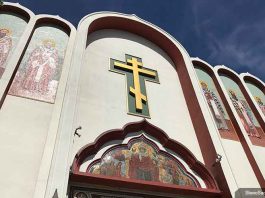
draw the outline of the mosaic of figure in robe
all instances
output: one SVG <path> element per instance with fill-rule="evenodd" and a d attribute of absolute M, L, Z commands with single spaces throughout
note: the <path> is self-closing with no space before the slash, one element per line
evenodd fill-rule
<path fill-rule="evenodd" d="M 228 127 L 226 123 L 225 116 L 225 112 L 223 108 L 219 99 L 213 91 L 209 89 L 207 83 L 203 81 L 200 81 L 201 86 L 206 99 L 209 106 L 212 114 L 214 118 L 218 129 L 221 129 L 228 130 Z"/>
<path fill-rule="evenodd" d="M 14 95 L 50 102 L 54 102 L 56 91 L 58 85 L 58 81 L 53 78 L 59 65 L 58 60 L 59 59 L 55 41 L 49 39 L 45 39 L 47 40 L 43 40 L 41 45 L 36 47 L 30 54 L 23 68 L 20 68 L 17 73 L 15 78 L 9 91 L 9 94 Z"/>
<path fill-rule="evenodd" d="M 122 147 L 115 148 L 107 152 L 103 157 L 100 162 L 93 164 L 87 171 L 94 174 L 99 174 L 108 176 L 121 177 L 143 180 L 148 181 L 155 181 L 165 183 L 180 185 L 196 186 L 196 185 L 192 178 L 181 168 L 176 160 L 167 156 L 163 154 L 159 154 L 151 145 L 145 142 L 140 140 L 141 141 L 136 141 L 131 145 L 129 149 Z"/>
<path fill-rule="evenodd" d="M 239 98 L 234 90 L 230 89 L 229 88 L 229 92 L 230 98 L 237 112 L 244 127 L 248 135 L 251 136 L 255 137 L 260 138 L 260 136 L 258 132 L 254 123 L 254 119 L 253 114 L 250 108 L 245 100 Z"/>

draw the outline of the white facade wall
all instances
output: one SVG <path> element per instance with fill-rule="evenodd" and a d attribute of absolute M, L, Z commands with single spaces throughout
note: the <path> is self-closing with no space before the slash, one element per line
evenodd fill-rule
<path fill-rule="evenodd" d="M 181 52 L 193 85 L 217 153 L 223 156 L 221 164 L 232 195 L 239 187 L 260 187 L 240 143 L 221 138 L 203 98 L 190 57 L 183 47 L 166 33 L 153 25 L 134 16 L 106 12 L 93 14 L 81 20 L 76 37 L 74 27 L 68 22 L 57 16 L 43 15 L 37 16 L 30 12 L 31 18 L 21 39 L 8 63 L 7 68 L 0 82 L 0 93 L 3 98 L 13 73 L 17 65 L 21 54 L 36 23 L 39 19 L 46 18 L 59 20 L 68 25 L 71 30 L 62 73 L 55 103 L 53 104 L 7 95 L 0 110 L 0 154 L 4 160 L 0 169 L 0 189 L 2 197 L 41 198 L 52 197 L 56 191 L 59 197 L 66 197 L 68 185 L 69 170 L 75 155 L 86 144 L 94 142 L 97 137 L 107 130 L 121 128 L 128 123 L 142 120 L 142 117 L 127 114 L 127 103 L 126 76 L 109 71 L 110 58 L 125 61 L 125 54 L 141 57 L 145 67 L 156 70 L 158 74 L 160 83 L 146 82 L 146 87 L 150 113 L 151 118 L 147 120 L 167 133 L 169 137 L 179 142 L 188 148 L 202 164 L 203 158 L 183 93 L 176 67 L 166 53 L 157 46 L 146 39 L 128 32 L 113 29 L 96 31 L 87 38 L 87 31 L 90 24 L 95 19 L 106 16 L 119 16 L 140 22 L 157 30 L 171 39 Z M 249 145 L 264 175 L 265 173 L 265 164 L 262 157 L 265 152 L 264 148 Z M 74 136 L 74 131 L 78 126 L 82 126 L 82 130 L 78 131 L 82 137 Z M 25 9 L 21 6 L 13 4 L 8 4 Z"/>
<path fill-rule="evenodd" d="M 188 147 L 201 162 L 202 157 L 186 104 L 177 74 L 171 61 L 163 51 L 153 44 L 142 38 L 129 33 L 116 30 L 103 30 L 95 32 L 89 36 L 89 40 L 96 40 L 89 44 L 85 52 L 80 75 L 79 88 L 77 100 L 74 126 L 82 125 L 82 138 L 76 139 L 72 153 L 72 160 L 77 151 L 89 142 L 93 142 L 101 133 L 108 130 L 123 127 L 127 122 L 139 121 L 143 119 L 142 117 L 127 114 L 127 102 L 126 79 L 124 75 L 119 74 L 109 71 L 110 57 L 124 62 L 125 54 L 135 55 L 142 58 L 144 66 L 151 69 L 157 70 L 159 76 L 160 84 L 150 82 L 146 82 L 146 86 L 151 117 L 148 121 L 166 132 L 169 137 L 178 141 Z"/>

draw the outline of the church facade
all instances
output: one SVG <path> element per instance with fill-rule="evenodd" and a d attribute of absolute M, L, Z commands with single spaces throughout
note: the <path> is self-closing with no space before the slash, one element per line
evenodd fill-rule
<path fill-rule="evenodd" d="M 110 12 L 99 12 L 90 14 L 81 19 L 77 29 L 70 23 L 58 16 L 46 15 L 37 15 L 21 5 L 12 3 L 5 3 L 0 8 L 0 149 L 2 160 L 0 172 L 1 197 L 42 198 L 119 198 L 128 197 L 132 198 L 207 197 L 246 197 L 246 192 L 251 193 L 265 187 L 265 83 L 256 77 L 248 73 L 239 74 L 224 65 L 214 66 L 198 58 L 192 58 L 179 42 L 162 29 L 134 15 Z"/>

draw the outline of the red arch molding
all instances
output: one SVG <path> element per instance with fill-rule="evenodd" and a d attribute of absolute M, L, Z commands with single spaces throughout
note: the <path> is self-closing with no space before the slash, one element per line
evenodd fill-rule
<path fill-rule="evenodd" d="M 211 172 L 214 176 L 217 182 L 219 187 L 223 193 L 223 197 L 228 198 L 232 197 L 224 173 L 220 164 L 215 165 L 217 166 L 212 166 L 216 159 L 217 154 L 205 121 L 190 78 L 186 65 L 183 58 L 182 54 L 176 45 L 166 36 L 159 31 L 155 29 L 150 25 L 147 25 L 141 22 L 126 18 L 116 15 L 118 16 L 105 16 L 94 20 L 89 26 L 87 31 L 89 38 L 89 34 L 99 30 L 106 29 L 116 29 L 130 32 L 145 38 L 155 44 L 160 48 L 166 52 L 173 62 L 177 71 L 187 105 L 200 147 L 202 154 L 204 159 L 205 165 Z"/>
<path fill-rule="evenodd" d="M 206 197 L 221 197 L 221 192 L 219 189 L 215 180 L 209 171 L 202 163 L 198 161 L 195 157 L 185 146 L 178 142 L 174 140 L 169 138 L 165 132 L 153 125 L 149 123 L 144 119 L 143 121 L 129 123 L 121 129 L 117 129 L 111 130 L 105 132 L 96 139 L 94 143 L 84 146 L 76 155 L 72 167 L 72 172 L 70 176 L 70 182 L 76 182 L 98 184 L 102 184 L 113 187 L 122 186 L 129 188 L 144 190 L 148 190 L 157 192 L 182 194 L 189 195 L 194 195 Z M 103 145 L 112 140 L 123 140 L 128 134 L 143 131 L 147 134 L 157 139 L 163 147 L 171 150 L 181 157 L 188 164 L 190 168 L 200 176 L 204 181 L 206 185 L 207 189 L 185 186 L 178 186 L 169 184 L 165 184 L 156 182 L 144 181 L 122 178 L 116 178 L 88 173 L 80 172 L 79 170 L 81 165 L 88 156 L 92 155 L 97 153 Z"/>
<path fill-rule="evenodd" d="M 24 18 L 26 21 L 28 23 L 30 19 L 30 14 L 25 10 L 22 9 L 24 8 L 17 7 L 13 5 L 3 4 L 5 5 L 0 6 L 0 12 L 6 12 L 10 14 L 16 14 L 20 15 L 20 17 Z"/>
<path fill-rule="evenodd" d="M 246 74 L 243 78 L 245 82 L 248 81 L 254 84 L 255 85 L 265 94 L 265 88 L 260 81 L 256 79 L 251 76 L 247 75 Z"/>

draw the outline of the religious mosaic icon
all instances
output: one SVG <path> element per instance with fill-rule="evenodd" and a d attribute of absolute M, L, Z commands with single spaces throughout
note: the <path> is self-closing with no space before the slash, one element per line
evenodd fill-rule
<path fill-rule="evenodd" d="M 212 114 L 214 118 L 218 129 L 223 129 L 228 130 L 228 127 L 226 123 L 225 116 L 225 112 L 223 108 L 222 107 L 221 103 L 215 93 L 209 89 L 207 83 L 203 81 L 200 81 L 201 86 L 206 99 L 209 106 Z"/>
<path fill-rule="evenodd" d="M 94 162 L 88 167 L 87 172 L 94 174 L 98 174 L 108 176 L 142 180 L 148 181 L 152 181 L 183 186 L 189 186 L 198 187 L 199 185 L 196 179 L 186 171 L 184 167 L 176 158 L 165 152 L 159 151 L 157 147 L 152 143 L 148 140 L 143 137 L 132 139 L 128 144 L 128 146 L 115 146 L 107 151 L 102 157 L 101 159 Z"/>
<path fill-rule="evenodd" d="M 55 27 L 44 26 L 36 29 L 30 42 L 26 52 L 21 62 L 18 70 L 10 88 L 8 93 L 11 95 L 23 97 L 45 102 L 54 103 L 61 73 L 64 58 L 64 54 L 67 46 L 68 35 Z"/>
<path fill-rule="evenodd" d="M 27 22 L 24 18 L 24 17 L 7 12 L 1 12 L 0 15 L 0 78 L 1 78 L 6 69 L 8 63 L 12 53 L 20 39 L 21 35 L 22 35 L 27 24 Z"/>
<path fill-rule="evenodd" d="M 230 98 L 237 112 L 244 127 L 248 135 L 251 136 L 260 138 L 259 132 L 258 132 L 254 123 L 254 118 L 252 114 L 252 112 L 246 101 L 239 98 L 234 90 L 230 89 L 228 90 L 230 97 Z"/>
<path fill-rule="evenodd" d="M 205 98 L 210 111 L 215 123 L 215 124 L 219 131 L 221 135 L 221 137 L 225 138 L 229 137 L 225 135 L 232 135 L 234 131 L 234 128 L 230 118 L 222 101 L 216 87 L 211 75 L 201 67 L 196 65 L 194 65 L 194 67 L 200 83 L 201 89 Z"/>
<path fill-rule="evenodd" d="M 149 81 L 159 83 L 158 75 L 157 71 L 143 67 L 142 59 L 134 56 L 129 55 L 125 54 L 126 62 L 118 61 L 120 60 L 110 59 L 110 71 L 111 71 L 122 74 L 126 76 L 127 84 L 128 106 L 128 113 L 130 114 L 137 115 L 145 117 L 150 117 L 150 113 L 149 112 L 147 96 L 145 84 L 145 81 Z"/>
<path fill-rule="evenodd" d="M 12 47 L 12 43 L 11 32 L 9 29 L 1 28 L 0 29 L 0 78 L 1 78 L 5 70 L 5 64 L 7 60 L 7 58 Z"/>
<path fill-rule="evenodd" d="M 255 97 L 254 96 L 255 100 L 263 113 L 265 116 L 265 105 L 262 101 L 260 97 L 256 96 Z"/>
<path fill-rule="evenodd" d="M 22 72 L 17 73 L 16 79 L 15 79 L 9 92 L 10 94 L 19 95 L 30 96 L 40 100 L 39 96 L 40 97 L 47 97 L 47 99 L 54 95 L 55 89 L 53 89 L 57 87 L 58 81 L 54 81 L 52 78 L 58 66 L 58 54 L 55 41 L 47 39 L 48 40 L 43 40 L 41 45 L 37 47 L 31 52 L 29 57 L 26 62 L 25 69 L 22 74 Z"/>

